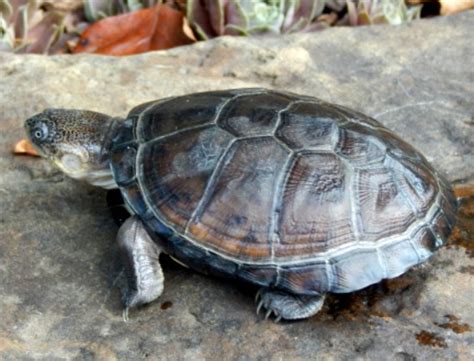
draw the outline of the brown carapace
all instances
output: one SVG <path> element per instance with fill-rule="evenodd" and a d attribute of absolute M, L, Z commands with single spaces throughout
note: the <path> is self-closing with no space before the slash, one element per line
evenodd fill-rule
<path fill-rule="evenodd" d="M 243 279 L 267 287 L 301 295 L 319 295 L 329 292 L 350 292 L 387 278 L 398 276 L 409 268 L 426 260 L 446 239 L 455 221 L 456 201 L 446 180 L 432 168 L 421 154 L 376 121 L 357 112 L 310 97 L 261 89 L 240 89 L 201 93 L 161 100 L 138 106 L 130 112 L 113 153 L 113 168 L 116 179 L 132 209 L 140 216 L 168 253 L 197 270 Z"/>

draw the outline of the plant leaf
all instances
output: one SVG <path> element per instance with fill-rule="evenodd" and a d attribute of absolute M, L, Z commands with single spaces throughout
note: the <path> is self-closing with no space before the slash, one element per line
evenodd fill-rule
<path fill-rule="evenodd" d="M 439 0 L 441 7 L 440 11 L 441 15 L 447 15 L 452 14 L 473 8 L 474 8 L 474 0 Z"/>
<path fill-rule="evenodd" d="M 153 50 L 166 49 L 182 45 L 190 44 L 194 41 L 187 37 L 183 31 L 183 17 L 182 13 L 171 8 L 168 6 L 159 4 L 154 7 L 140 10 L 130 13 L 106 18 L 95 23 L 88 27 L 81 35 L 79 42 L 73 50 L 73 53 L 80 53 L 84 52 L 119 56 L 135 54 Z"/>
<path fill-rule="evenodd" d="M 14 145 L 13 152 L 15 154 L 24 154 L 34 156 L 39 156 L 38 152 L 35 149 L 29 140 L 25 139 L 23 139 L 19 141 Z"/>

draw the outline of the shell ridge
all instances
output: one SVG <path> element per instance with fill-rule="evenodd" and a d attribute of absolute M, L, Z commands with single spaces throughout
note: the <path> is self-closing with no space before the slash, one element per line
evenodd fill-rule
<path fill-rule="evenodd" d="M 278 139 L 277 135 L 276 137 L 276 132 L 278 129 L 281 123 L 282 119 L 282 113 L 289 111 L 292 106 L 296 104 L 300 103 L 303 101 L 293 100 L 295 101 L 290 101 L 288 105 L 284 108 L 277 112 L 277 120 L 275 124 L 274 128 L 272 131 L 272 135 L 276 138 Z"/>
<path fill-rule="evenodd" d="M 292 107 L 298 104 L 310 103 L 315 104 L 320 104 L 317 102 L 311 102 L 307 100 L 292 100 L 294 101 L 290 101 L 288 105 L 277 113 L 278 114 L 276 123 L 271 133 L 277 142 L 290 152 L 291 152 L 295 151 L 283 140 L 278 137 L 277 133 L 278 129 L 281 125 L 282 119 L 282 114 L 289 111 Z M 306 149 L 304 148 L 298 150 L 301 150 L 299 151 Z"/>
<path fill-rule="evenodd" d="M 280 285 L 281 279 L 281 269 L 280 265 L 276 264 L 274 265 L 276 274 L 275 278 L 274 287 L 278 287 Z"/>
<path fill-rule="evenodd" d="M 147 141 L 140 143 L 143 144 L 151 144 L 164 139 L 178 135 L 182 133 L 187 133 L 185 132 L 196 130 L 208 128 L 209 128 L 215 125 L 211 122 L 201 124 L 186 128 L 183 128 L 167 134 L 161 135 Z"/>
<path fill-rule="evenodd" d="M 400 166 L 400 163 L 389 154 L 388 154 L 386 158 L 386 161 L 395 163 L 397 165 L 394 167 L 387 167 L 387 169 L 390 169 L 390 173 L 398 191 L 400 191 L 403 195 L 410 207 L 414 215 L 418 218 L 419 214 L 419 212 L 416 206 L 410 196 L 405 190 L 402 184 L 397 171 L 398 170 L 396 167 Z"/>
<path fill-rule="evenodd" d="M 358 111 L 351 109 L 339 104 L 332 104 L 332 105 L 338 113 L 343 114 L 349 120 L 343 124 L 349 123 L 356 124 L 363 127 L 375 130 L 375 131 L 386 130 L 388 129 L 379 122 L 379 121 L 372 117 L 364 114 Z M 376 124 L 370 124 L 374 122 Z"/>
<path fill-rule="evenodd" d="M 414 238 L 409 235 L 408 239 L 409 243 L 417 256 L 418 260 L 418 263 L 424 260 L 417 245 L 415 243 Z M 423 229 L 424 224 L 423 224 L 413 231 L 413 234 L 416 234 L 422 227 Z"/>
<path fill-rule="evenodd" d="M 275 255 L 275 247 L 276 243 L 280 243 L 279 223 L 281 215 L 281 211 L 283 200 L 284 193 L 286 188 L 287 181 L 291 173 L 291 169 L 295 163 L 295 158 L 297 158 L 294 152 L 290 152 L 280 173 L 277 180 L 273 198 L 271 214 L 272 215 L 269 233 L 269 238 L 271 241 L 271 259 L 273 263 Z"/>
<path fill-rule="evenodd" d="M 236 94 L 232 97 L 226 100 L 222 105 L 216 114 L 214 121 L 217 127 L 230 134 L 235 137 L 238 137 L 238 134 L 235 134 L 231 131 L 225 127 L 221 125 L 219 121 L 221 117 L 221 115 L 228 106 L 229 108 L 232 104 L 234 102 L 239 98 L 244 96 L 251 95 L 261 94 L 260 92 L 256 92 L 254 93 L 244 93 Z"/>
<path fill-rule="evenodd" d="M 332 265 L 328 258 L 324 260 L 325 268 L 325 272 L 327 280 L 327 287 L 329 290 L 333 288 L 334 284 L 334 273 L 335 273 Z"/>
<path fill-rule="evenodd" d="M 224 165 L 224 161 L 227 157 L 233 145 L 237 142 L 238 138 L 234 138 L 236 139 L 231 140 L 217 162 L 211 175 L 208 180 L 203 193 L 195 209 L 190 218 L 185 225 L 184 230 L 184 234 L 189 235 L 189 228 L 190 226 L 202 212 L 203 208 L 208 200 L 212 194 L 211 190 L 215 187 L 216 182 L 217 178 L 225 164 Z"/>
<path fill-rule="evenodd" d="M 243 96 L 248 94 L 242 93 L 241 94 L 237 94 L 227 99 L 219 106 L 218 111 L 217 111 L 213 120 L 213 123 L 221 129 L 225 131 L 234 136 L 236 136 L 237 135 L 233 134 L 226 129 L 220 126 L 219 121 L 221 114 L 224 110 L 230 103 Z M 258 92 L 254 94 L 259 94 Z M 253 95 L 252 93 L 249 95 Z"/>
<path fill-rule="evenodd" d="M 378 262 L 382 271 L 383 275 L 381 278 L 381 279 L 385 279 L 389 277 L 387 266 L 386 262 L 384 258 L 383 252 L 379 247 L 375 247 L 375 250 Z"/>
<path fill-rule="evenodd" d="M 136 133 L 135 135 L 139 142 L 142 143 L 144 142 L 144 139 L 142 135 L 143 131 L 143 118 L 146 113 L 155 106 L 160 103 L 164 103 L 167 99 L 168 100 L 172 98 L 166 98 L 166 99 L 160 100 L 153 102 L 144 110 L 140 113 L 137 120 L 136 128 Z"/>
<path fill-rule="evenodd" d="M 435 176 L 434 179 L 436 180 L 436 184 L 438 187 L 438 194 L 433 203 L 433 205 L 437 205 L 439 208 L 439 212 L 445 217 L 446 217 L 445 213 L 446 213 L 442 207 L 440 200 L 442 197 L 449 205 L 449 201 L 443 191 L 442 183 L 441 185 L 439 176 Z M 434 236 L 437 238 L 438 247 L 446 243 L 446 242 L 447 241 L 442 239 L 442 235 L 435 231 L 434 228 L 434 224 L 430 221 L 429 227 Z M 432 220 L 434 219 L 433 217 Z"/>
<path fill-rule="evenodd" d="M 143 178 L 144 174 L 143 169 L 143 150 L 146 146 L 142 145 L 138 147 L 136 158 L 136 168 L 137 175 L 136 180 L 138 184 L 140 191 L 143 192 L 145 196 L 142 197 L 148 209 L 152 211 L 152 212 L 158 220 L 164 224 L 169 228 L 176 234 L 180 234 L 177 229 L 175 224 L 174 226 L 171 222 L 168 222 L 158 209 L 155 208 L 151 202 L 151 198 L 148 191 L 144 184 Z"/>
<path fill-rule="evenodd" d="M 350 205 L 351 227 L 354 237 L 354 242 L 360 242 L 361 226 L 362 226 L 360 218 L 360 205 L 357 196 L 359 193 L 357 180 L 359 175 L 352 165 L 350 165 L 348 161 L 336 153 L 336 155 L 344 165 L 349 173 L 348 189 L 349 195 Z"/>

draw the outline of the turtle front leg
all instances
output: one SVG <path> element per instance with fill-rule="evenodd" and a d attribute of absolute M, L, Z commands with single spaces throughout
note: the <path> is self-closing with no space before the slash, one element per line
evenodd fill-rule
<path fill-rule="evenodd" d="M 307 318 L 316 314 L 323 306 L 325 295 L 313 296 L 297 295 L 278 290 L 273 290 L 266 288 L 261 288 L 256 295 L 256 300 L 258 303 L 257 310 L 257 314 L 259 313 L 262 307 L 267 310 L 265 318 L 271 317 L 272 312 L 275 316 L 275 320 L 277 323 L 280 319 L 293 320 Z"/>
<path fill-rule="evenodd" d="M 151 239 L 141 221 L 135 215 L 126 220 L 119 230 L 117 237 L 119 252 L 125 270 L 128 287 L 122 291 L 122 298 L 125 308 L 124 319 L 126 319 L 128 309 L 151 302 L 161 295 L 164 287 L 164 278 L 161 266 L 159 262 L 159 255 L 162 251 L 157 244 Z"/>

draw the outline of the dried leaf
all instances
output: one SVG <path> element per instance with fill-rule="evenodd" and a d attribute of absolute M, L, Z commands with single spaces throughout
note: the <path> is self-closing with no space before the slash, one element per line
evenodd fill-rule
<path fill-rule="evenodd" d="M 39 156 L 38 152 L 35 149 L 29 140 L 25 139 L 21 140 L 15 144 L 13 151 L 14 154 L 24 154 L 34 156 Z"/>
<path fill-rule="evenodd" d="M 77 45 L 73 50 L 73 53 L 80 53 L 84 52 L 100 54 L 114 55 L 118 56 L 135 54 L 153 50 L 166 49 L 177 46 L 189 44 L 193 42 L 183 31 L 183 14 L 173 9 L 168 6 L 159 4 L 152 8 L 143 9 L 134 12 L 107 18 L 99 21 L 91 25 L 83 32 Z"/>
<path fill-rule="evenodd" d="M 81 22 L 83 18 L 82 5 L 82 0 L 59 0 L 55 1 L 39 0 L 0 0 L 0 48 L 4 51 L 10 51 L 20 53 L 60 53 L 66 51 L 66 41 L 77 36 L 76 25 Z"/>
<path fill-rule="evenodd" d="M 29 53 L 47 53 L 52 44 L 59 38 L 59 34 L 56 30 L 60 31 L 61 28 L 56 28 L 57 26 L 61 27 L 61 25 L 64 19 L 64 15 L 60 13 L 54 12 L 45 13 L 40 22 L 39 22 L 32 27 L 28 29 L 28 41 L 29 45 L 24 49 L 24 52 Z"/>
<path fill-rule="evenodd" d="M 337 13 L 333 12 L 329 12 L 331 13 L 325 13 L 317 17 L 316 21 L 319 22 L 323 22 L 330 26 L 333 25 L 337 22 L 338 18 L 338 17 Z"/>
<path fill-rule="evenodd" d="M 439 0 L 441 7 L 440 11 L 441 15 L 448 15 L 474 8 L 474 0 Z"/>
<path fill-rule="evenodd" d="M 191 27 L 187 19 L 187 18 L 184 17 L 183 20 L 183 29 L 182 27 L 183 32 L 186 36 L 194 41 L 198 41 L 197 40 Z"/>

